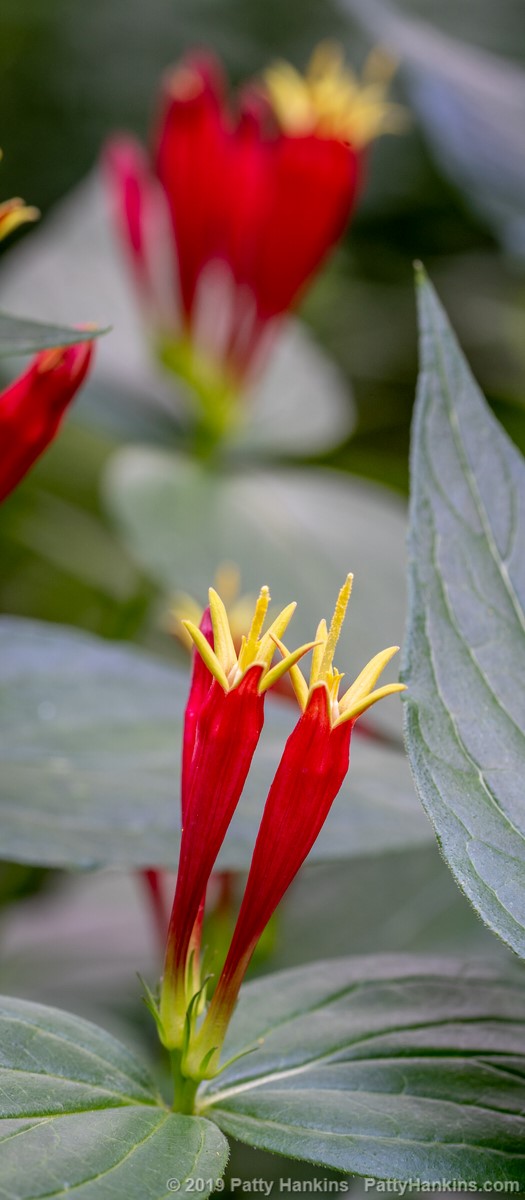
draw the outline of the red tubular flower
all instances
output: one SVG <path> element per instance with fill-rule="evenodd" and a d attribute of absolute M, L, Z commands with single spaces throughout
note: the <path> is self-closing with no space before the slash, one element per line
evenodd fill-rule
<path fill-rule="evenodd" d="M 384 696 L 403 690 L 403 685 L 394 683 L 373 691 L 380 673 L 398 648 L 391 647 L 376 656 L 364 669 L 353 685 L 339 698 L 338 693 L 341 676 L 333 666 L 333 657 L 351 589 L 350 575 L 340 593 L 329 632 L 323 621 L 318 628 L 309 687 L 296 665 L 290 671 L 303 712 L 287 743 L 268 796 L 255 847 L 243 901 L 228 954 L 206 1017 L 201 1028 L 190 1043 L 182 1064 L 183 1075 L 195 1079 L 210 1077 L 217 1073 L 222 1042 L 237 999 L 238 991 L 257 942 L 274 911 L 312 848 L 348 771 L 351 734 L 356 720 L 368 707 Z"/>
<path fill-rule="evenodd" d="M 184 740 L 183 769 L 183 825 L 177 883 L 168 936 L 164 977 L 160 1005 L 160 1028 L 163 1041 L 171 1050 L 181 1048 L 187 1010 L 195 995 L 198 966 L 195 962 L 203 900 L 212 870 L 241 794 L 261 731 L 264 717 L 264 695 L 274 682 L 310 648 L 310 644 L 284 656 L 283 661 L 271 668 L 276 644 L 292 616 L 295 605 L 290 605 L 279 614 L 265 634 L 262 629 L 269 603 L 268 588 L 263 588 L 256 606 L 250 630 L 237 655 L 224 606 L 217 593 L 210 589 L 210 612 L 213 636 L 212 646 L 206 624 L 199 629 L 190 622 L 186 623 L 210 679 L 210 684 L 199 669 L 194 672 Z"/>
<path fill-rule="evenodd" d="M 15 488 L 55 436 L 66 409 L 86 377 L 93 353 L 93 341 L 87 341 L 65 347 L 44 351 L 37 355 L 25 373 L 12 383 L 0 396 L 0 503 Z"/>
<path fill-rule="evenodd" d="M 241 96 L 236 112 L 229 110 L 220 66 L 209 56 L 190 56 L 166 79 L 151 168 L 147 167 L 143 150 L 130 139 L 117 139 L 109 146 L 106 158 L 119 227 L 128 248 L 142 295 L 151 314 L 164 361 L 191 383 L 206 409 L 226 422 L 238 392 L 255 374 L 276 321 L 286 313 L 342 234 L 353 209 L 362 172 L 364 146 L 377 134 L 393 126 L 394 106 L 385 104 L 385 69 L 369 69 L 363 87 L 344 66 L 339 50 L 325 47 L 318 49 L 304 78 L 284 63 L 273 67 L 256 90 L 253 86 Z M 158 224 L 164 202 L 163 250 L 152 226 Z M 166 261 L 172 259 L 172 281 L 167 280 Z"/>
<path fill-rule="evenodd" d="M 182 828 L 186 822 L 191 770 L 199 716 L 207 693 L 213 680 L 213 676 L 193 645 L 192 679 L 185 712 L 183 738 L 181 769 L 181 810 Z M 165 871 L 158 868 L 151 868 L 140 872 L 150 903 L 161 947 L 164 950 L 169 920 L 169 908 L 166 912 L 165 897 Z M 195 963 L 198 962 L 204 913 L 205 895 L 203 895 L 190 941 L 190 950 L 193 954 Z M 209 607 L 204 611 L 199 628 L 213 649 L 213 630 Z M 198 989 L 198 974 L 194 972 L 195 989 Z"/>

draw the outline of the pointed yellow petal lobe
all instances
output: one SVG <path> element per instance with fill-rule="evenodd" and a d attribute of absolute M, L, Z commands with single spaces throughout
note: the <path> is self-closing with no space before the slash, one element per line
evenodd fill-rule
<path fill-rule="evenodd" d="M 21 198 L 15 198 L 0 205 L 0 240 L 6 237 L 17 228 L 23 224 L 36 221 L 40 215 L 39 210 L 31 206 L 26 206 Z"/>
<path fill-rule="evenodd" d="M 297 665 L 292 665 L 289 669 L 290 680 L 300 708 L 304 712 L 307 704 L 309 693 L 309 689 L 301 670 Z M 289 653 L 286 647 L 278 637 L 274 635 L 275 644 L 283 656 L 283 659 L 287 657 Z"/>
<path fill-rule="evenodd" d="M 40 217 L 40 213 L 38 209 L 32 206 L 26 206 L 24 201 L 18 196 L 0 204 L 0 241 L 24 223 L 35 221 Z M 3 156 L 2 150 L 0 148 L 0 161 Z"/>
<path fill-rule="evenodd" d="M 260 642 L 257 657 L 257 661 L 265 661 L 269 667 L 272 660 L 277 642 L 276 639 L 281 637 L 285 632 L 297 606 L 296 602 L 292 602 L 276 617 L 263 637 Z"/>
<path fill-rule="evenodd" d="M 237 663 L 237 657 L 232 637 L 227 613 L 223 602 L 215 589 L 209 588 L 209 602 L 213 631 L 215 652 L 227 675 Z"/>
<path fill-rule="evenodd" d="M 319 623 L 316 633 L 316 642 L 318 643 L 313 653 L 312 658 L 310 678 L 310 685 L 312 685 L 319 675 L 325 647 L 328 636 L 328 630 L 326 620 L 323 618 Z"/>
<path fill-rule="evenodd" d="M 374 691 L 367 696 L 363 697 L 348 709 L 343 712 L 335 722 L 335 726 L 351 719 L 355 719 L 359 716 L 379 700 L 386 697 L 406 690 L 406 685 L 399 683 L 391 683 L 384 686 Z"/>
<path fill-rule="evenodd" d="M 212 674 L 227 692 L 229 686 L 228 679 L 217 657 L 202 631 L 189 620 L 184 620 L 183 625 L 187 631 L 206 665 Z"/>
<path fill-rule="evenodd" d="M 286 672 L 293 670 L 298 660 L 314 647 L 315 643 L 311 642 L 300 647 L 292 653 L 286 654 L 283 659 L 264 675 L 258 692 L 262 693 L 275 684 Z"/>
<path fill-rule="evenodd" d="M 369 694 L 385 668 L 393 657 L 399 651 L 399 646 L 392 646 L 377 654 L 365 667 L 349 689 L 343 696 L 339 703 L 340 711 L 344 712 L 359 701 L 363 697 Z"/>

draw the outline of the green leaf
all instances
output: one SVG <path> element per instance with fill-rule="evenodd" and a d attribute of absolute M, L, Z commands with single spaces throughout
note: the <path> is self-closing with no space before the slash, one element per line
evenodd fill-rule
<path fill-rule="evenodd" d="M 90 340 L 108 331 L 107 329 L 74 329 L 16 317 L 0 311 L 0 358 L 11 356 L 31 354 L 40 350 L 73 344 Z"/>
<path fill-rule="evenodd" d="M 523 778 L 525 758 L 525 619 L 523 607 L 525 579 L 522 543 L 525 526 L 525 470 L 521 456 L 491 414 L 465 362 L 433 290 L 422 275 L 418 283 L 421 330 L 421 372 L 413 432 L 410 555 L 411 597 L 404 677 L 409 689 L 406 709 L 408 750 L 418 791 L 435 827 L 446 859 L 457 880 L 487 924 L 517 952 L 525 957 L 525 811 L 523 803 Z"/>
<path fill-rule="evenodd" d="M 176 1189 L 181 1195 L 192 1190 L 191 1183 L 196 1179 L 207 1181 L 201 1194 L 208 1195 L 226 1167 L 229 1145 L 214 1124 L 202 1118 L 174 1115 L 164 1104 L 148 1074 L 125 1047 L 96 1026 L 59 1010 L 4 997 L 0 999 L 0 1198 L 7 1200 L 30 1200 L 74 1194 L 81 1200 L 106 1200 L 110 1195 L 135 1200 L 166 1200 Z"/>
<path fill-rule="evenodd" d="M 6 617 L 0 621 L 0 689 L 2 781 L 0 787 L 0 825 L 3 858 L 42 864 L 87 867 L 98 865 L 176 866 L 178 850 L 180 749 L 190 673 L 166 666 L 137 648 L 103 641 L 75 630 Z M 352 769 L 313 854 L 320 860 L 426 843 L 433 833 L 414 795 L 405 758 L 398 750 L 355 736 Z M 222 867 L 244 869 L 249 865 L 262 808 L 288 733 L 297 716 L 295 705 L 269 701 L 262 741 L 220 860 Z"/>
<path fill-rule="evenodd" d="M 244 988 L 224 1054 L 225 1058 L 260 1045 L 204 1088 L 198 1110 L 214 1119 L 226 1133 L 258 1147 L 355 1173 L 382 1178 L 459 1179 L 483 1183 L 511 1179 L 525 1185 L 525 997 L 522 978 L 502 982 L 484 967 L 464 967 L 458 961 L 389 955 L 381 958 L 338 959 L 266 977 Z"/>

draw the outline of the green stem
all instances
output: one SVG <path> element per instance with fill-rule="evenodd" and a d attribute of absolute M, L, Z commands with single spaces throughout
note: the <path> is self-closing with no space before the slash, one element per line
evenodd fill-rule
<path fill-rule="evenodd" d="M 174 1086 L 174 1098 L 172 1107 L 172 1111 L 188 1115 L 192 1115 L 195 1110 L 195 1099 L 197 1090 L 199 1085 L 198 1082 L 183 1075 L 181 1068 L 181 1060 L 182 1056 L 180 1050 L 173 1050 L 170 1055 L 172 1070 L 172 1075 Z"/>

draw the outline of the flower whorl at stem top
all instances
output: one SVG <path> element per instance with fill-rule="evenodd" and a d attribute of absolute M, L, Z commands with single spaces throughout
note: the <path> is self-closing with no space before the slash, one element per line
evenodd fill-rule
<path fill-rule="evenodd" d="M 244 786 L 264 720 L 264 696 L 271 686 L 312 647 L 312 642 L 283 657 L 282 661 L 271 666 L 277 645 L 293 614 L 296 604 L 288 605 L 263 633 L 263 627 L 270 600 L 268 588 L 262 588 L 250 627 L 237 654 L 224 605 L 216 592 L 210 588 L 210 604 L 199 629 L 189 621 L 185 624 L 198 652 L 185 719 L 182 783 L 182 804 L 183 824 L 177 884 L 169 930 L 160 1006 L 160 1030 L 163 1041 L 171 1050 L 181 1046 L 188 1006 L 194 994 L 198 977 L 199 924 L 208 881 Z"/>
<path fill-rule="evenodd" d="M 377 679 L 398 648 L 390 647 L 373 658 L 346 692 L 339 699 L 339 687 L 342 676 L 332 664 L 350 593 L 352 580 L 349 576 L 339 595 L 330 628 L 322 621 L 318 628 L 309 685 L 295 663 L 289 666 L 302 714 L 287 742 L 267 799 L 254 851 L 244 896 L 229 951 L 206 1017 L 189 1042 L 182 1064 L 183 1074 L 196 1080 L 217 1074 L 222 1043 L 237 999 L 240 986 L 256 944 L 276 908 L 313 846 L 348 770 L 351 732 L 357 718 L 377 700 L 405 689 L 403 684 L 391 683 L 375 690 Z"/>

